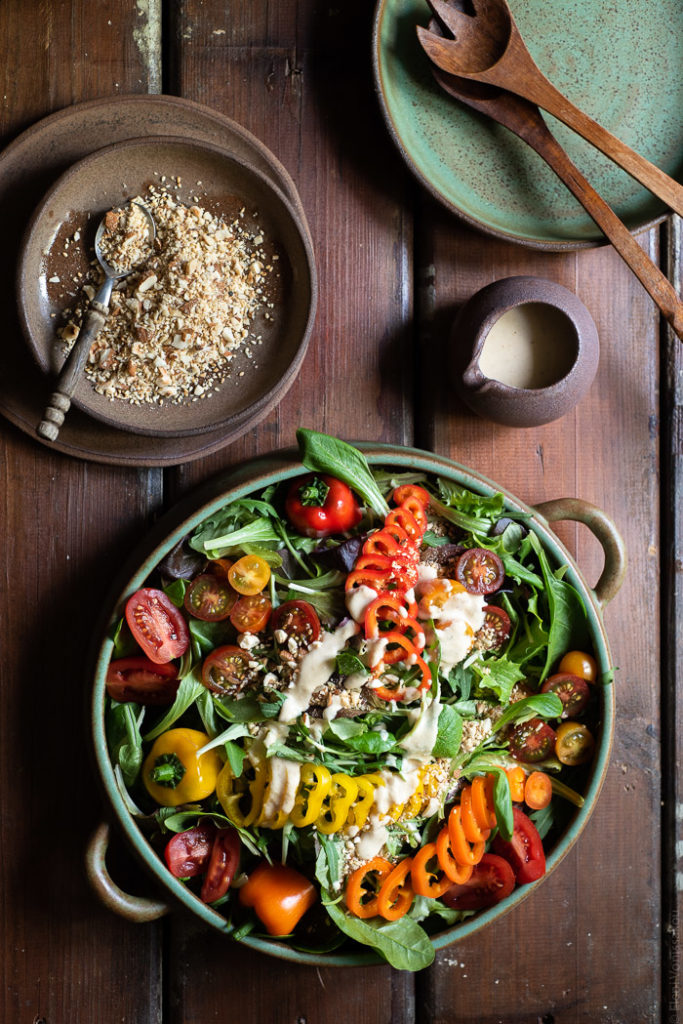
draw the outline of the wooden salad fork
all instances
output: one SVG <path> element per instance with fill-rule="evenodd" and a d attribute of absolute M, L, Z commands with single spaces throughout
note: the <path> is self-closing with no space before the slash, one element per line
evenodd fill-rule
<path fill-rule="evenodd" d="M 574 105 L 548 80 L 535 63 L 522 38 L 506 0 L 471 0 L 475 13 L 472 17 L 445 0 L 426 0 L 437 17 L 457 38 L 447 38 L 424 27 L 416 26 L 420 43 L 432 62 L 444 72 L 507 90 L 543 108 L 582 136 L 666 203 L 673 210 L 683 217 L 683 187 L 659 168 L 633 150 Z"/>
<path fill-rule="evenodd" d="M 549 130 L 537 106 L 510 92 L 452 75 L 433 67 L 434 78 L 443 90 L 467 106 L 482 113 L 511 131 L 532 147 L 546 162 L 583 206 L 646 289 L 678 337 L 683 339 L 683 304 L 672 284 L 641 247 L 626 226 L 602 197 L 581 173 Z M 433 34 L 441 32 L 439 20 L 432 19 L 428 27 Z"/>

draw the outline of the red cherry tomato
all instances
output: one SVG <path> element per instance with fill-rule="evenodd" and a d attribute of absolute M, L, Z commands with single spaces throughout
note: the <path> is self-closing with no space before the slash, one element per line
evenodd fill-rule
<path fill-rule="evenodd" d="M 499 902 L 511 893 L 515 885 L 515 877 L 513 869 L 505 858 L 487 852 L 474 867 L 468 881 L 462 884 L 455 884 L 442 895 L 441 899 L 449 907 L 459 910 L 473 910 L 491 906 Z"/>
<path fill-rule="evenodd" d="M 545 722 L 538 718 L 533 718 L 528 721 L 515 726 L 512 730 L 509 742 L 510 753 L 516 760 L 526 763 L 532 763 L 544 760 L 551 755 L 555 747 L 556 735 L 553 729 Z"/>
<path fill-rule="evenodd" d="M 518 884 L 524 884 L 534 881 L 545 874 L 546 866 L 545 855 L 540 837 L 534 824 L 519 807 L 513 806 L 513 837 L 508 841 L 497 835 L 493 842 L 493 849 L 495 853 L 507 860 L 511 866 Z"/>
<path fill-rule="evenodd" d="M 240 597 L 230 612 L 230 621 L 238 632 L 246 632 L 257 633 L 264 629 L 268 623 L 272 609 L 272 602 L 262 594 L 256 594 Z"/>
<path fill-rule="evenodd" d="M 241 691 L 246 683 L 248 676 L 248 664 L 250 657 L 245 651 L 234 645 L 228 645 L 217 648 L 211 652 L 202 664 L 202 683 L 211 691 L 220 694 L 230 694 Z"/>
<path fill-rule="evenodd" d="M 293 481 L 285 502 L 285 511 L 292 525 L 302 534 L 313 537 L 324 537 L 349 531 L 360 522 L 362 514 L 351 489 L 344 483 L 333 476 L 312 473 Z"/>
<path fill-rule="evenodd" d="M 111 698 L 121 703 L 134 702 L 148 706 L 164 706 L 172 703 L 175 698 L 179 683 L 175 666 L 171 664 L 156 664 L 145 657 L 133 656 L 112 661 L 107 669 L 106 684 L 107 692 Z"/>
<path fill-rule="evenodd" d="M 203 873 L 208 863 L 214 839 L 217 832 L 216 826 L 211 821 L 203 821 L 194 827 L 173 836 L 167 844 L 164 853 L 166 863 L 171 874 L 177 878 L 194 877 Z"/>
<path fill-rule="evenodd" d="M 509 616 L 502 608 L 492 605 L 485 605 L 483 610 L 485 614 L 484 624 L 478 633 L 478 638 L 483 647 L 487 650 L 497 650 L 506 642 L 510 635 L 511 629 L 511 622 Z"/>
<path fill-rule="evenodd" d="M 189 631 L 184 617 L 163 591 L 153 588 L 142 588 L 130 597 L 125 607 L 125 616 L 134 638 L 148 658 L 156 664 L 165 664 L 185 653 L 189 646 Z"/>
<path fill-rule="evenodd" d="M 302 600 L 290 600 L 280 605 L 273 613 L 270 624 L 273 631 L 280 630 L 296 640 L 298 644 L 309 646 L 319 638 L 321 629 L 318 615 L 311 604 Z"/>
<path fill-rule="evenodd" d="M 581 677 L 566 673 L 558 673 L 547 678 L 541 688 L 542 692 L 551 692 L 560 697 L 564 708 L 561 715 L 562 719 L 572 719 L 578 716 L 584 709 L 589 700 L 590 694 L 588 683 Z"/>
<path fill-rule="evenodd" d="M 473 548 L 467 550 L 460 555 L 456 564 L 455 573 L 456 578 L 471 594 L 490 594 L 499 589 L 503 582 L 505 576 L 503 563 L 497 554 L 486 549 Z"/>
<path fill-rule="evenodd" d="M 240 842 L 238 832 L 233 828 L 222 828 L 216 832 L 209 858 L 205 876 L 202 886 L 200 896 L 205 903 L 212 903 L 221 898 L 226 894 L 236 872 L 239 863 L 240 849 Z"/>
<path fill-rule="evenodd" d="M 225 579 L 213 574 L 205 573 L 195 578 L 190 584 L 185 594 L 184 605 L 189 614 L 203 621 L 219 621 L 227 619 L 233 606 L 238 598 L 238 594 Z"/>

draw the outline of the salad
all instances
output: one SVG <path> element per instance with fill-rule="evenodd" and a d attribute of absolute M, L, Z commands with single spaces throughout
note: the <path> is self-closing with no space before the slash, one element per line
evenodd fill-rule
<path fill-rule="evenodd" d="M 553 568 L 537 535 L 506 509 L 502 494 L 482 496 L 440 476 L 370 467 L 360 450 L 330 436 L 302 429 L 297 432 L 305 474 L 229 503 L 207 518 L 163 559 L 143 587 L 130 596 L 112 632 L 113 652 L 107 673 L 106 732 L 114 772 L 124 800 L 173 875 L 224 917 L 231 936 L 266 935 L 303 951 L 328 952 L 353 942 L 369 947 L 398 969 L 427 967 L 435 955 L 430 936 L 491 906 L 545 874 L 546 848 L 582 799 L 599 717 L 598 679 L 582 598 L 565 577 L 566 567 Z"/>

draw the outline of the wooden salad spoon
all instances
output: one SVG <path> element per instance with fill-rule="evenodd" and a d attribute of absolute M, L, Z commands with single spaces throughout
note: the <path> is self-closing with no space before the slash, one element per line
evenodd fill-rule
<path fill-rule="evenodd" d="M 666 203 L 673 210 L 683 217 L 683 187 L 592 119 L 568 100 L 545 76 L 537 66 L 523 41 L 506 0 L 471 0 L 476 15 L 470 16 L 444 0 L 426 0 L 434 13 L 457 38 L 446 38 L 418 25 L 417 32 L 421 45 L 433 63 L 447 73 L 508 90 L 543 108 L 582 136 Z"/>
<path fill-rule="evenodd" d="M 482 113 L 507 128 L 531 146 L 546 162 L 583 206 L 646 289 L 678 337 L 683 339 L 683 304 L 671 283 L 641 247 L 625 225 L 606 202 L 581 173 L 549 130 L 537 106 L 518 96 L 506 91 L 448 74 L 433 67 L 434 78 L 443 90 L 467 106 Z M 439 23 L 433 18 L 428 28 L 434 33 L 440 32 Z"/>

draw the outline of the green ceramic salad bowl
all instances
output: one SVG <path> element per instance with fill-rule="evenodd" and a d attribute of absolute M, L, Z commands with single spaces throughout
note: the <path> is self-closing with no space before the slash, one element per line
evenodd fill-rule
<path fill-rule="evenodd" d="M 108 748 L 105 722 L 106 676 L 114 645 L 112 628 L 120 620 L 126 600 L 142 586 L 161 560 L 201 523 L 228 503 L 290 480 L 303 473 L 302 463 L 293 452 L 283 451 L 250 462 L 218 478 L 188 496 L 154 526 L 142 547 L 128 561 L 106 607 L 92 658 L 91 673 L 93 680 L 91 722 L 94 753 L 108 803 L 108 819 L 116 822 L 138 859 L 156 884 L 157 895 L 147 898 L 125 894 L 110 876 L 105 863 L 110 836 L 110 823 L 102 822 L 93 835 L 85 855 L 89 880 L 104 904 L 123 917 L 136 922 L 156 920 L 179 903 L 207 925 L 227 935 L 234 931 L 223 915 L 199 899 L 181 880 L 172 876 L 138 824 L 115 773 Z M 373 471 L 427 473 L 486 497 L 503 494 L 505 514 L 524 517 L 525 526 L 538 538 L 553 569 L 567 565 L 565 578 L 579 594 L 587 612 L 588 632 L 601 679 L 611 679 L 612 663 L 601 612 L 621 586 L 627 564 L 623 544 L 614 525 L 602 511 L 579 499 L 562 498 L 531 508 L 481 475 L 446 458 L 415 449 L 384 445 L 358 444 Z M 613 733 L 615 708 L 612 684 L 597 686 L 597 709 L 593 722 L 596 743 L 595 752 L 582 785 L 583 807 L 572 809 L 559 835 L 546 847 L 547 871 L 553 871 L 578 839 L 596 803 L 608 765 Z M 254 950 L 298 963 L 329 966 L 354 966 L 385 962 L 375 950 L 350 942 L 329 951 L 302 950 L 275 939 L 248 932 L 239 939 Z M 604 569 L 594 589 L 588 586 L 575 562 L 551 530 L 550 524 L 564 519 L 584 523 L 596 537 L 604 550 Z M 540 884 L 541 880 L 515 888 L 510 896 L 464 920 L 431 933 L 429 939 L 436 950 L 473 934 L 515 907 Z"/>

